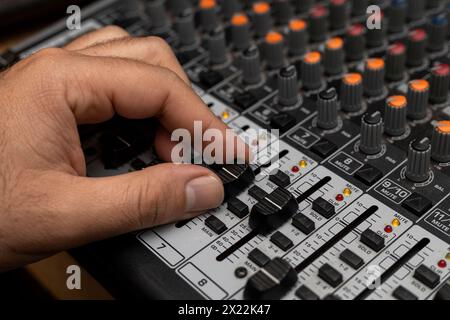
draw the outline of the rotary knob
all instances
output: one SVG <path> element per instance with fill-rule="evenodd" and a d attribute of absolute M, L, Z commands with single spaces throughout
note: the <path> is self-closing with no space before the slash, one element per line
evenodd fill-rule
<path fill-rule="evenodd" d="M 294 5 L 295 10 L 300 13 L 304 13 L 309 12 L 314 4 L 315 0 L 293 0 L 291 1 Z"/>
<path fill-rule="evenodd" d="M 335 128 L 338 124 L 338 100 L 337 93 L 335 88 L 330 88 L 321 92 L 318 97 L 317 104 L 318 113 L 317 122 L 318 127 L 325 130 L 330 130 Z"/>
<path fill-rule="evenodd" d="M 184 10 L 189 9 L 191 5 L 188 1 L 189 0 L 170 0 L 169 3 L 169 7 L 173 15 L 177 16 L 183 12 Z"/>
<path fill-rule="evenodd" d="M 340 92 L 341 106 L 342 110 L 348 112 L 354 113 L 359 111 L 362 109 L 363 99 L 363 83 L 362 76 L 357 73 L 351 73 L 344 76 L 342 80 Z"/>
<path fill-rule="evenodd" d="M 408 0 L 408 6 L 407 15 L 408 19 L 412 21 L 421 19 L 425 14 L 426 0 Z"/>
<path fill-rule="evenodd" d="M 362 119 L 361 132 L 360 151 L 365 154 L 372 155 L 380 153 L 382 149 L 382 144 L 383 122 L 380 112 L 376 112 L 371 114 L 366 114 Z"/>
<path fill-rule="evenodd" d="M 248 85 L 255 85 L 260 83 L 262 79 L 261 75 L 260 58 L 259 50 L 256 46 L 252 46 L 242 52 L 241 56 L 241 60 L 242 74 L 243 82 Z"/>
<path fill-rule="evenodd" d="M 294 14 L 294 9 L 291 4 L 290 1 L 286 0 L 276 0 L 273 2 L 274 14 L 275 18 L 278 25 L 286 25 L 293 16 Z"/>
<path fill-rule="evenodd" d="M 383 11 L 376 15 L 378 16 L 375 18 L 380 19 L 380 28 L 370 28 L 367 30 L 366 37 L 367 46 L 370 48 L 375 48 L 380 47 L 385 43 L 386 39 L 387 23 L 383 13 Z"/>
<path fill-rule="evenodd" d="M 436 161 L 442 163 L 450 162 L 450 121 L 439 121 L 435 126 L 432 137 L 432 158 Z"/>
<path fill-rule="evenodd" d="M 353 17 L 357 17 L 364 16 L 367 14 L 367 9 L 369 5 L 369 0 L 352 0 L 351 7 L 351 14 Z"/>
<path fill-rule="evenodd" d="M 406 70 L 406 48 L 404 44 L 399 42 L 392 45 L 389 49 L 387 53 L 386 60 L 386 79 L 390 81 L 398 81 L 402 80 L 405 74 Z"/>
<path fill-rule="evenodd" d="M 174 22 L 174 28 L 176 31 L 180 40 L 180 46 L 187 46 L 194 45 L 197 41 L 197 37 L 194 20 L 194 14 L 192 9 L 188 8 L 181 12 L 176 18 Z"/>
<path fill-rule="evenodd" d="M 301 73 L 301 77 L 303 88 L 306 90 L 316 90 L 320 88 L 322 84 L 322 75 L 323 75 L 321 63 L 321 54 L 316 51 L 305 54 L 302 62 Z"/>
<path fill-rule="evenodd" d="M 225 33 L 221 27 L 219 27 L 214 30 L 210 32 L 207 41 L 210 60 L 210 64 L 215 65 L 219 65 L 224 64 L 227 60 L 227 54 L 228 50 L 226 44 Z"/>
<path fill-rule="evenodd" d="M 293 106 L 297 104 L 299 100 L 299 94 L 298 92 L 299 88 L 297 72 L 295 66 L 291 65 L 290 66 L 280 69 L 278 76 L 278 102 L 281 107 L 286 107 Z"/>
<path fill-rule="evenodd" d="M 406 177 L 410 180 L 414 182 L 419 183 L 426 181 L 429 177 L 431 157 L 431 146 L 430 141 L 427 137 L 422 139 L 413 141 L 409 146 L 407 167 L 406 170 Z"/>
<path fill-rule="evenodd" d="M 324 69 L 326 74 L 331 75 L 337 75 L 343 72 L 345 59 L 345 53 L 343 49 L 344 41 L 339 36 L 334 38 L 330 39 L 326 42 L 324 56 Z"/>
<path fill-rule="evenodd" d="M 367 60 L 365 65 L 364 74 L 364 92 L 367 96 L 372 97 L 379 96 L 383 94 L 384 87 L 385 71 L 385 64 L 383 60 L 379 58 L 373 58 Z"/>
<path fill-rule="evenodd" d="M 444 47 L 447 35 L 448 27 L 448 21 L 446 15 L 440 14 L 442 15 L 437 15 L 432 17 L 429 23 L 428 28 L 429 41 L 428 42 L 428 50 L 433 51 L 440 51 L 444 49 Z"/>
<path fill-rule="evenodd" d="M 429 98 L 429 85 L 428 81 L 424 80 L 412 80 L 408 85 L 408 90 L 407 97 L 408 105 L 407 109 L 408 109 L 407 115 L 409 119 L 416 120 L 420 120 L 426 117 Z"/>
<path fill-rule="evenodd" d="M 267 65 L 269 69 L 279 69 L 284 65 L 283 36 L 281 33 L 275 31 L 271 31 L 265 36 L 264 49 L 264 54 L 266 59 Z"/>
<path fill-rule="evenodd" d="M 231 32 L 232 42 L 235 49 L 240 51 L 245 49 L 249 47 L 251 39 L 250 30 L 250 25 L 248 17 L 242 13 L 237 13 L 232 16 L 231 22 Z"/>
<path fill-rule="evenodd" d="M 310 12 L 309 23 L 309 28 L 310 38 L 312 42 L 322 42 L 325 40 L 328 30 L 328 12 L 327 8 L 323 5 L 317 5 L 312 8 Z"/>
<path fill-rule="evenodd" d="M 271 15 L 271 8 L 268 2 L 259 1 L 254 3 L 252 8 L 253 12 L 253 24 L 256 36 L 259 37 L 263 37 L 272 29 L 273 25 L 273 21 Z"/>
<path fill-rule="evenodd" d="M 298 19 L 292 19 L 289 24 L 288 42 L 289 54 L 292 56 L 298 56 L 302 55 L 306 52 L 308 44 L 309 38 L 307 30 L 307 24 L 304 20 Z"/>
<path fill-rule="evenodd" d="M 329 19 L 330 23 L 330 26 L 332 30 L 337 30 L 342 29 L 346 27 L 349 20 L 349 3 L 345 0 L 331 0 L 329 6 L 330 15 Z"/>
<path fill-rule="evenodd" d="M 450 66 L 446 64 L 440 63 L 434 67 L 431 73 L 430 86 L 430 102 L 434 104 L 440 104 L 446 102 L 448 98 L 448 92 L 450 84 Z"/>
<path fill-rule="evenodd" d="M 411 67 L 418 67 L 423 65 L 426 55 L 426 50 L 428 39 L 426 31 L 422 29 L 415 29 L 408 35 L 407 46 L 407 65 Z"/>
<path fill-rule="evenodd" d="M 218 12 L 218 7 L 215 0 L 200 0 L 199 7 L 200 8 L 199 13 L 200 23 L 202 28 L 204 32 L 209 32 L 216 28 L 219 24 L 219 19 L 217 14 Z"/>
<path fill-rule="evenodd" d="M 391 33 L 398 33 L 403 31 L 405 27 L 407 12 L 407 4 L 405 0 L 391 0 L 391 5 L 388 9 L 388 16 L 389 22 L 388 31 Z"/>
<path fill-rule="evenodd" d="M 166 12 L 165 5 L 166 0 L 151 0 L 146 3 L 146 11 L 148 14 L 151 21 L 152 27 L 152 28 L 157 30 L 166 29 L 169 25 L 169 19 Z"/>
<path fill-rule="evenodd" d="M 358 61 L 363 59 L 366 46 L 366 42 L 365 29 L 362 24 L 357 24 L 350 26 L 347 30 L 346 36 L 345 47 L 346 59 L 351 62 Z"/>
<path fill-rule="evenodd" d="M 223 14 L 225 18 L 229 18 L 233 16 L 236 13 L 240 12 L 242 8 L 240 3 L 239 0 L 223 0 L 221 4 L 221 11 Z"/>
<path fill-rule="evenodd" d="M 400 136 L 405 133 L 406 129 L 407 117 L 407 101 L 406 97 L 398 95 L 400 96 L 392 96 L 387 99 L 385 110 L 385 115 L 384 119 L 385 121 L 385 125 L 384 129 L 386 133 L 391 136 Z"/>

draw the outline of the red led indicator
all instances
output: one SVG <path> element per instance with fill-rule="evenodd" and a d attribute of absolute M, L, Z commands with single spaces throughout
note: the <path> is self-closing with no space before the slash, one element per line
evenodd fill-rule
<path fill-rule="evenodd" d="M 344 196 L 342 194 L 338 194 L 336 197 L 336 201 L 340 201 L 339 202 L 344 200 Z"/>
<path fill-rule="evenodd" d="M 392 226 L 388 225 L 386 227 L 385 225 L 384 231 L 387 233 L 392 233 L 393 229 Z"/>
<path fill-rule="evenodd" d="M 445 260 L 440 260 L 438 263 L 438 267 L 441 268 L 446 268 L 447 266 L 447 264 Z"/>
<path fill-rule="evenodd" d="M 291 172 L 297 173 L 301 170 L 300 169 L 298 166 L 294 166 L 294 168 L 293 166 L 291 170 L 293 171 Z"/>

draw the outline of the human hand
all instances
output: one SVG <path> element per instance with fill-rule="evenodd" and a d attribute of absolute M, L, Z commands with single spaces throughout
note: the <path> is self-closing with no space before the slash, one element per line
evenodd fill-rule
<path fill-rule="evenodd" d="M 77 130 L 77 124 L 91 124 L 106 121 L 116 114 L 133 119 L 156 117 L 161 125 L 154 144 L 162 160 L 169 160 L 171 151 L 170 132 L 178 128 L 185 128 L 193 132 L 194 121 L 202 121 L 204 129 L 215 128 L 225 133 L 227 126 L 214 116 L 189 86 L 189 81 L 170 48 L 163 40 L 153 37 L 134 39 L 119 27 L 107 27 L 76 40 L 63 49 L 45 49 L 20 62 L 0 75 L 0 148 L 1 152 L 0 175 L 0 270 L 5 270 L 38 260 L 62 250 L 131 231 L 192 217 L 206 210 L 220 205 L 224 197 L 222 184 L 215 174 L 203 167 L 191 165 L 163 164 L 121 176 L 104 178 L 87 178 L 84 158 Z"/>

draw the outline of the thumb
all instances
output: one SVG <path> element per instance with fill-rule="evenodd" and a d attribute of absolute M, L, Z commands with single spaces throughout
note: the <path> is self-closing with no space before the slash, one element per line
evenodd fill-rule
<path fill-rule="evenodd" d="M 190 218 L 204 211 L 220 206 L 224 197 L 223 185 L 219 178 L 211 171 L 200 166 L 179 164 L 161 164 L 140 171 L 114 177 L 98 178 L 70 177 L 70 183 L 62 181 L 64 188 L 59 188 L 59 194 L 56 201 L 60 219 L 58 229 L 73 233 L 64 235 L 64 239 L 73 239 L 74 243 L 65 245 L 73 246 L 153 226 Z"/>

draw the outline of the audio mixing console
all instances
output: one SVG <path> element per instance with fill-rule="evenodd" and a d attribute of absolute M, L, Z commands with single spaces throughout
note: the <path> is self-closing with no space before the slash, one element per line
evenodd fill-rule
<path fill-rule="evenodd" d="M 83 10 L 82 30 L 68 31 L 63 21 L 2 55 L 0 61 L 6 66 L 44 47 L 61 46 L 80 35 L 110 24 L 119 25 L 135 36 L 154 35 L 164 38 L 172 47 L 192 82 L 192 87 L 212 111 L 240 135 L 249 138 L 256 145 L 269 147 L 277 141 L 280 153 L 276 164 L 258 159 L 260 166 L 230 165 L 214 168 L 224 182 L 227 198 L 222 206 L 196 218 L 100 242 L 73 252 L 109 288 L 118 295 L 161 298 L 252 299 L 427 299 L 450 300 L 450 35 L 449 28 L 450 6 L 439 0 L 329 0 L 255 1 L 219 0 L 170 0 L 122 1 L 106 0 L 97 2 Z M 132 121 L 116 118 L 102 125 L 80 127 L 89 175 L 94 177 L 114 175 L 142 169 L 158 163 L 149 141 L 151 121 Z M 380 28 L 368 27 L 368 5 L 381 7 Z M 279 129 L 280 136 L 262 135 L 251 136 L 248 129 Z"/>

